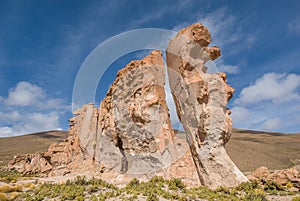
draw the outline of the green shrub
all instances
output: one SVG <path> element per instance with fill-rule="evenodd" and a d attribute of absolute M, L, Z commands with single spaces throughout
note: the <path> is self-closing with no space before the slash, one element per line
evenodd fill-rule
<path fill-rule="evenodd" d="M 140 183 L 138 179 L 134 178 L 126 185 L 126 188 L 130 189 L 131 188 L 138 188 Z"/>
<path fill-rule="evenodd" d="M 92 195 L 90 199 L 92 201 L 98 201 L 97 197 L 95 196 L 97 195 Z"/>
<path fill-rule="evenodd" d="M 93 185 L 89 187 L 89 190 L 88 188 L 89 193 L 93 193 L 98 191 L 98 186 L 97 185 Z"/>
<path fill-rule="evenodd" d="M 293 197 L 292 201 L 300 201 L 300 196 L 295 196 L 297 197 Z"/>
<path fill-rule="evenodd" d="M 22 175 L 22 174 L 19 173 L 15 171 L 0 171 L 0 181 L 7 182 L 11 183 L 12 181 L 16 181 L 23 176 Z"/>
<path fill-rule="evenodd" d="M 174 178 L 168 181 L 168 186 L 170 190 L 176 190 L 185 188 L 185 184 L 180 180 L 182 179 Z"/>
<path fill-rule="evenodd" d="M 248 193 L 245 197 L 245 200 L 258 201 L 267 201 L 265 192 L 264 191 L 259 189 L 255 189 L 252 193 Z"/>
<path fill-rule="evenodd" d="M 93 179 L 88 180 L 84 177 L 78 176 L 73 180 L 69 180 L 64 184 L 53 184 L 45 183 L 37 186 L 33 189 L 29 191 L 26 187 L 27 192 L 22 192 L 19 197 L 20 200 L 35 201 L 47 199 L 68 200 L 76 200 L 80 201 L 86 199 L 94 201 L 102 201 L 113 198 L 119 200 L 138 200 L 140 196 L 145 196 L 147 200 L 151 200 L 156 201 L 160 198 L 164 198 L 168 200 L 178 200 L 182 201 L 202 199 L 209 200 L 240 201 L 238 200 L 246 201 L 250 200 L 255 201 L 262 201 L 266 200 L 266 192 L 271 193 L 276 193 L 279 195 L 284 195 L 292 192 L 284 191 L 284 187 L 274 182 L 266 182 L 262 183 L 254 182 L 246 182 L 234 188 L 229 188 L 222 186 L 218 187 L 216 190 L 212 190 L 205 187 L 199 187 L 187 188 L 185 184 L 179 179 L 164 180 L 162 177 L 155 176 L 147 182 L 141 182 L 135 178 L 130 181 L 125 187 L 120 188 L 101 179 L 91 178 Z M 8 185 L 10 189 L 4 192 L 9 192 L 16 191 L 18 187 Z M 87 197 L 84 197 L 86 191 L 88 193 Z M 6 197 L 6 193 L 2 193 Z"/>
<path fill-rule="evenodd" d="M 87 185 L 88 183 L 86 180 L 86 176 L 77 176 L 74 181 L 75 184 L 80 185 Z"/>
<path fill-rule="evenodd" d="M 159 198 L 154 194 L 150 193 L 147 197 L 146 201 L 159 201 Z"/>
<path fill-rule="evenodd" d="M 264 190 L 268 191 L 277 190 L 284 190 L 284 187 L 280 184 L 279 184 L 274 181 L 265 181 L 264 184 Z"/>
<path fill-rule="evenodd" d="M 84 201 L 84 197 L 85 196 L 81 195 L 76 197 L 76 201 Z"/>
<path fill-rule="evenodd" d="M 106 199 L 105 195 L 102 193 L 100 193 L 99 196 L 99 201 L 105 201 Z"/>

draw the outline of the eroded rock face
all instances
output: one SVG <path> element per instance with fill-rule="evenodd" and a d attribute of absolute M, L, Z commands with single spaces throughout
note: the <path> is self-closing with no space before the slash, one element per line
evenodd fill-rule
<path fill-rule="evenodd" d="M 185 138 L 179 138 L 175 136 L 169 117 L 164 88 L 165 80 L 165 71 L 161 51 L 153 51 L 150 55 L 141 60 L 132 61 L 124 68 L 119 71 L 115 80 L 108 91 L 107 95 L 101 103 L 100 108 L 96 108 L 93 104 L 88 104 L 74 112 L 74 117 L 69 120 L 70 124 L 69 135 L 67 139 L 63 142 L 58 144 L 54 144 L 49 147 L 48 152 L 39 155 L 35 154 L 29 156 L 29 158 L 38 158 L 40 162 L 48 161 L 47 166 L 43 167 L 24 158 L 17 158 L 11 162 L 11 167 L 19 167 L 17 170 L 24 173 L 33 172 L 41 172 L 48 176 L 63 175 L 76 172 L 81 173 L 91 172 L 110 182 L 118 184 L 123 184 L 135 177 L 145 181 L 154 176 L 162 176 L 168 179 L 175 177 L 180 178 L 189 185 L 199 185 L 199 181 L 195 167 L 191 158 L 191 153 L 188 148 Z"/>
<path fill-rule="evenodd" d="M 294 167 L 293 168 L 278 170 L 273 171 L 275 172 L 270 172 L 267 167 L 259 167 L 251 174 L 247 176 L 249 179 L 250 180 L 255 180 L 264 182 L 269 181 L 274 181 L 279 184 L 284 185 L 289 184 L 287 183 L 292 183 L 294 187 L 300 188 L 300 174 L 298 170 Z"/>
<path fill-rule="evenodd" d="M 166 167 L 169 167 L 178 157 L 179 153 L 177 153 L 173 140 L 175 135 L 169 119 L 169 114 L 165 98 L 164 86 L 165 82 L 165 71 L 161 51 L 153 51 L 150 55 L 141 60 L 132 61 L 124 68 L 118 72 L 117 77 L 108 91 L 107 95 L 100 105 L 100 112 L 99 116 L 95 159 L 116 171 L 126 174 L 146 174 L 160 171 Z"/>
<path fill-rule="evenodd" d="M 150 55 L 141 60 L 132 61 L 124 68 L 118 72 L 117 77 L 110 88 L 105 99 L 101 103 L 100 108 L 99 131 L 110 138 L 111 141 L 117 146 L 121 146 L 126 151 L 138 153 L 139 152 L 149 152 L 153 153 L 157 151 L 163 152 L 167 145 L 171 142 L 174 137 L 174 133 L 170 122 L 168 110 L 165 99 L 164 85 L 165 83 L 165 72 L 161 51 L 153 51 Z"/>
<path fill-rule="evenodd" d="M 93 173 L 110 182 L 117 184 L 123 184 L 135 177 L 143 181 L 147 180 L 154 176 L 162 176 L 167 179 L 174 178 L 180 178 L 189 185 L 197 185 L 201 184 L 212 188 L 222 185 L 227 186 L 234 186 L 248 180 L 233 163 L 226 153 L 224 146 L 230 137 L 231 126 L 230 112 L 226 106 L 234 91 L 226 82 L 226 74 L 222 73 L 214 74 L 206 74 L 205 62 L 220 57 L 220 51 L 218 47 L 207 47 L 210 42 L 210 35 L 207 29 L 200 24 L 195 24 L 180 31 L 176 37 L 171 41 L 167 50 L 167 61 L 170 85 L 176 105 L 178 114 L 186 132 L 186 138 L 184 134 L 175 136 L 171 126 L 164 88 L 165 80 L 165 75 L 163 59 L 161 51 L 154 51 L 148 56 L 141 60 L 132 61 L 125 67 L 119 71 L 106 96 L 98 108 L 91 104 L 85 105 L 74 113 L 74 117 L 70 119 L 70 125 L 69 136 L 64 142 L 51 145 L 46 153 L 15 157 L 10 166 L 24 173 L 41 172 L 49 176 L 54 175 L 63 175 L 71 173 Z"/>
<path fill-rule="evenodd" d="M 228 186 L 235 186 L 242 182 L 247 181 L 247 178 L 242 174 L 231 160 L 225 151 L 224 146 L 229 139 L 232 126 L 231 120 L 229 116 L 230 112 L 226 105 L 232 96 L 234 89 L 226 84 L 226 73 L 207 74 L 205 64 L 209 60 L 214 60 L 220 56 L 220 51 L 218 47 L 207 47 L 211 39 L 208 29 L 201 24 L 197 23 L 181 30 L 170 42 L 167 49 L 167 62 L 170 86 L 177 109 L 178 116 L 181 121 L 186 132 L 188 141 L 195 165 L 196 165 L 201 184 L 213 188 L 221 185 Z"/>
<path fill-rule="evenodd" d="M 10 162 L 10 164 L 15 164 L 14 169 L 19 172 L 21 172 L 25 174 L 41 173 L 45 173 L 48 172 L 53 169 L 53 166 L 51 165 L 49 160 L 46 159 L 48 158 L 43 155 L 45 154 L 37 153 L 36 154 L 18 155 L 13 158 Z"/>

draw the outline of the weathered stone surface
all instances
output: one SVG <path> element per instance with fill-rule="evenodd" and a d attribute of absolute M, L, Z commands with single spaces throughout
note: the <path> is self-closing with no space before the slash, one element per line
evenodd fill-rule
<path fill-rule="evenodd" d="M 178 35 L 171 41 L 167 50 L 167 60 L 170 84 L 176 105 L 178 114 L 186 132 L 186 138 L 179 135 L 175 136 L 169 117 L 164 88 L 165 80 L 165 73 L 162 55 L 161 51 L 154 51 L 144 59 L 131 62 L 118 72 L 116 79 L 111 86 L 99 109 L 92 104 L 85 105 L 74 113 L 74 117 L 69 119 L 70 125 L 69 136 L 64 142 L 51 145 L 46 153 L 17 157 L 9 164 L 20 172 L 26 173 L 41 172 L 48 176 L 82 173 L 92 173 L 115 184 L 124 184 L 135 177 L 143 181 L 155 176 L 162 176 L 167 179 L 175 177 L 180 178 L 189 185 L 197 185 L 201 184 L 213 188 L 221 185 L 230 186 L 235 186 L 247 179 L 232 162 L 226 153 L 224 146 L 230 138 L 231 125 L 230 112 L 226 105 L 234 91 L 226 82 L 226 73 L 206 74 L 205 62 L 216 59 L 221 55 L 218 47 L 207 47 L 210 42 L 210 35 L 207 29 L 200 24 L 195 24 L 180 31 Z"/>
<path fill-rule="evenodd" d="M 91 111 L 97 110 L 93 104 L 89 104 L 84 106 L 80 109 L 75 112 L 74 117 L 70 119 L 70 126 L 69 135 L 64 142 L 59 143 L 50 145 L 47 152 L 43 153 L 39 153 L 19 156 L 16 156 L 8 165 L 8 169 L 14 169 L 21 173 L 41 173 L 45 176 L 60 175 L 64 175 L 71 172 L 79 172 L 90 171 L 102 165 L 98 164 L 95 164 L 91 155 L 87 151 L 87 147 L 82 146 L 80 142 L 80 135 L 83 141 L 86 146 L 91 144 L 88 138 L 92 136 L 92 132 L 95 130 L 93 126 L 96 122 L 92 121 L 93 116 Z"/>
<path fill-rule="evenodd" d="M 275 170 L 274 172 L 270 172 L 267 167 L 259 167 L 251 174 L 247 176 L 249 179 L 250 180 L 269 181 L 274 181 L 279 184 L 286 185 L 287 183 L 291 183 L 295 186 L 294 187 L 300 188 L 300 175 L 298 171 L 295 167 L 287 169 L 279 170 Z"/>
<path fill-rule="evenodd" d="M 18 155 L 13 158 L 10 162 L 9 165 L 14 165 L 14 169 L 18 171 L 26 174 L 39 173 L 48 173 L 51 169 L 52 171 L 53 167 L 47 157 L 44 156 L 46 155 L 39 153 L 35 153 L 37 154 Z"/>
<path fill-rule="evenodd" d="M 98 132 L 95 159 L 111 167 L 116 171 L 131 174 L 144 174 L 158 171 L 171 164 L 176 158 L 176 151 L 173 144 L 174 132 L 170 122 L 168 110 L 165 98 L 164 86 L 165 82 L 165 71 L 161 51 L 153 51 L 150 55 L 141 60 L 132 61 L 124 68 L 119 71 L 116 79 L 108 91 L 107 95 L 100 105 L 100 114 L 98 124 Z"/>
<path fill-rule="evenodd" d="M 69 135 L 65 142 L 51 145 L 48 150 L 42 157 L 48 160 L 51 167 L 45 174 L 50 176 L 63 175 L 76 172 L 81 173 L 92 172 L 99 175 L 108 181 L 119 184 L 124 184 L 136 176 L 141 180 L 147 180 L 154 176 L 158 175 L 167 178 L 179 177 L 189 185 L 199 185 L 199 180 L 185 139 L 176 138 L 169 118 L 169 114 L 167 106 L 164 88 L 165 80 L 165 71 L 161 51 L 153 51 L 150 55 L 141 60 L 132 61 L 124 68 L 119 71 L 116 79 L 108 91 L 107 95 L 101 103 L 99 109 L 92 104 L 88 104 L 74 112 L 74 117 L 69 120 L 70 124 Z M 34 167 L 30 166 L 19 170 L 23 172 L 31 171 Z M 13 161 L 12 166 L 16 167 L 21 161 Z"/>
<path fill-rule="evenodd" d="M 257 178 L 266 179 L 270 174 L 270 172 L 267 167 L 262 167 L 258 168 L 253 172 L 251 176 L 255 178 Z"/>
<path fill-rule="evenodd" d="M 232 96 L 234 89 L 226 84 L 226 73 L 207 74 L 205 64 L 209 60 L 213 60 L 220 56 L 220 51 L 218 47 L 206 47 L 210 42 L 210 34 L 207 29 L 201 24 L 197 23 L 181 30 L 170 42 L 167 49 L 167 62 L 170 86 L 177 109 L 178 116 L 181 121 L 186 132 L 188 141 L 195 165 L 196 165 L 201 184 L 213 188 L 221 185 L 228 186 L 235 186 L 242 182 L 247 181 L 247 178 L 242 174 L 231 160 L 225 151 L 224 146 L 229 139 L 232 126 L 231 120 L 229 116 L 230 112 L 226 105 Z"/>

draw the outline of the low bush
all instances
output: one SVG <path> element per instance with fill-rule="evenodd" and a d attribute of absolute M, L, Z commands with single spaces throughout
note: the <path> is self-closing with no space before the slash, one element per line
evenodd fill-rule
<path fill-rule="evenodd" d="M 108 199 L 129 200 L 136 200 L 143 199 L 156 201 L 162 198 L 169 200 L 178 200 L 182 201 L 203 199 L 208 200 L 249 201 L 247 200 L 258 201 L 266 201 L 266 193 L 271 194 L 274 190 L 278 195 L 292 193 L 284 189 L 288 189 L 273 182 L 258 183 L 260 182 L 245 182 L 234 188 L 229 188 L 221 186 L 214 190 L 209 189 L 205 187 L 199 187 L 187 188 L 185 184 L 179 179 L 164 180 L 162 177 L 154 177 L 147 182 L 141 182 L 135 178 L 130 181 L 125 187 L 119 188 L 100 179 L 93 178 L 88 180 L 84 177 L 78 177 L 73 180 L 69 180 L 63 184 L 48 184 L 48 183 L 37 185 L 34 189 L 21 193 L 19 197 L 23 200 L 30 201 L 53 199 L 58 200 L 82 200 L 103 201 Z"/>

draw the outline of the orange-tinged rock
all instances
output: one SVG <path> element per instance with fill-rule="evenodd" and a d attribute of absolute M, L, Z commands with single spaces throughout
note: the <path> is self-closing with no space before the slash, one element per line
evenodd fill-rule
<path fill-rule="evenodd" d="M 196 23 L 181 30 L 169 43 L 166 54 L 169 79 L 170 86 L 177 109 L 177 113 L 185 130 L 193 159 L 201 184 L 211 188 L 215 188 L 222 185 L 227 186 L 235 186 L 248 180 L 239 170 L 226 153 L 224 146 L 229 141 L 232 125 L 229 110 L 226 105 L 232 96 L 234 89 L 226 83 L 226 73 L 207 74 L 205 64 L 207 61 L 216 59 L 221 55 L 219 47 L 207 47 L 211 40 L 210 34 L 207 28 L 200 23 Z"/>

